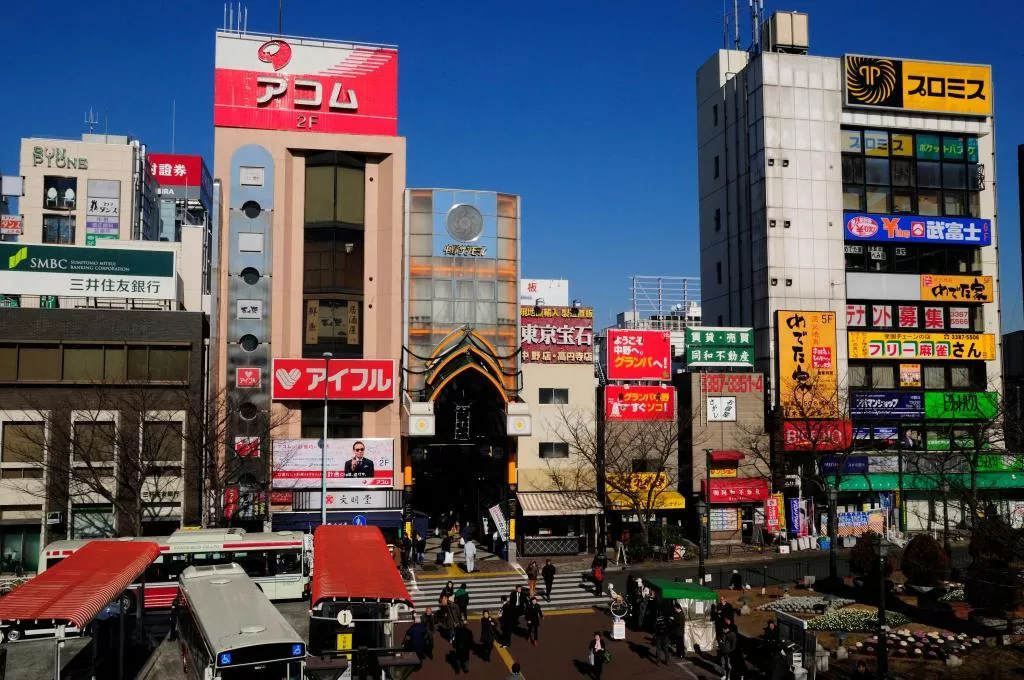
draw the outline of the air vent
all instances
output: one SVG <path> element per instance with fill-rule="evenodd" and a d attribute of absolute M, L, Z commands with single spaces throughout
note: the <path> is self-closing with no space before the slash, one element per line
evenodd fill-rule
<path fill-rule="evenodd" d="M 257 634 L 266 631 L 266 626 L 259 624 L 252 624 L 244 626 L 240 629 L 240 634 Z"/>

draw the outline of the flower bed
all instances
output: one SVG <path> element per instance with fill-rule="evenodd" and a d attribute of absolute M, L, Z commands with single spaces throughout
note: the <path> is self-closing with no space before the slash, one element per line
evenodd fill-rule
<path fill-rule="evenodd" d="M 878 614 L 876 609 L 834 609 L 824 615 L 809 620 L 807 624 L 809 630 L 820 631 L 872 632 L 878 629 Z M 898 612 L 887 612 L 887 625 L 894 626 L 905 625 L 911 621 L 904 615 Z"/>
<path fill-rule="evenodd" d="M 944 602 L 965 602 L 965 594 L 964 587 L 961 586 L 950 590 L 944 595 L 939 598 L 939 601 Z"/>
<path fill-rule="evenodd" d="M 957 635 L 934 632 L 914 632 L 904 629 L 889 632 L 887 636 L 887 646 L 889 654 L 893 656 L 931 660 L 944 660 L 952 655 L 963 656 L 982 646 L 983 642 L 980 638 L 971 638 L 963 634 Z M 876 654 L 879 637 L 874 636 L 858 643 L 850 650 L 856 653 Z"/>
<path fill-rule="evenodd" d="M 789 613 L 802 613 L 819 614 L 847 606 L 854 603 L 854 600 L 839 598 L 829 600 L 821 596 L 791 596 L 787 595 L 775 600 L 762 604 L 757 609 L 761 611 L 779 611 Z"/>

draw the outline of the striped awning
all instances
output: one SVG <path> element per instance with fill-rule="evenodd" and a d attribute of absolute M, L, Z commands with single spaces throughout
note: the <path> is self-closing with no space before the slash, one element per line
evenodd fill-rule
<path fill-rule="evenodd" d="M 597 499 L 596 494 L 587 492 L 572 492 L 553 491 L 549 492 L 518 492 L 517 497 L 524 517 L 597 515 L 602 514 L 602 509 Z"/>

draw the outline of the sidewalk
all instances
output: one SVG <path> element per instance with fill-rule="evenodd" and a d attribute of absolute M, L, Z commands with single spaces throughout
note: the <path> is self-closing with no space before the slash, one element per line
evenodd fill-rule
<path fill-rule="evenodd" d="M 753 551 L 729 556 L 712 557 L 704 561 L 708 570 L 726 567 L 772 564 L 780 562 L 827 558 L 828 551 L 810 550 L 781 554 L 775 550 L 767 549 L 762 552 Z M 668 561 L 655 559 L 639 562 L 616 564 L 613 550 L 609 548 L 607 572 L 635 571 L 653 569 L 697 569 L 699 562 L 698 558 Z M 594 558 L 592 554 L 583 555 L 528 558 L 521 558 L 520 563 L 527 563 L 532 559 L 537 559 L 539 564 L 543 564 L 543 560 L 550 559 L 559 570 L 572 570 L 589 571 Z M 847 558 L 850 549 L 838 549 L 837 554 L 841 561 Z"/>

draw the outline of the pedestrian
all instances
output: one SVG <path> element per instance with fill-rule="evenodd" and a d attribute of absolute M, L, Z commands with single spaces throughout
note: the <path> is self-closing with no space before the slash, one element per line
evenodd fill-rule
<path fill-rule="evenodd" d="M 525 614 L 528 634 L 528 640 L 536 647 L 539 642 L 539 629 L 541 621 L 543 617 L 543 613 L 536 597 L 532 597 Z"/>
<path fill-rule="evenodd" d="M 514 620 L 517 627 L 520 618 L 525 612 L 528 601 L 527 595 L 523 590 L 521 585 L 517 585 L 510 594 L 509 599 L 514 615 Z"/>
<path fill-rule="evenodd" d="M 180 598 L 177 597 L 173 600 L 170 612 L 170 622 L 168 639 L 172 641 L 176 640 L 178 636 L 178 627 L 179 609 L 181 605 Z"/>
<path fill-rule="evenodd" d="M 592 671 L 592 676 L 594 680 L 601 680 L 603 672 L 603 667 L 606 661 L 605 655 L 606 651 L 600 632 L 594 632 L 593 636 L 589 644 L 589 661 Z"/>
<path fill-rule="evenodd" d="M 557 571 L 556 567 L 552 563 L 550 559 L 548 559 L 541 572 L 542 577 L 545 585 L 545 598 L 550 604 L 553 584 Z"/>
<path fill-rule="evenodd" d="M 452 539 L 450 535 L 445 535 L 441 542 L 442 560 L 442 564 L 449 565 L 453 563 L 452 543 Z"/>
<path fill-rule="evenodd" d="M 766 646 L 773 647 L 779 643 L 779 637 L 777 625 L 775 621 L 771 620 L 766 625 L 762 634 L 762 639 Z"/>
<path fill-rule="evenodd" d="M 506 680 L 524 680 L 524 676 L 522 675 L 520 663 L 514 662 L 511 667 L 511 674 L 507 676 Z"/>
<path fill-rule="evenodd" d="M 485 609 L 482 614 L 481 621 L 480 644 L 480 656 L 486 662 L 490 662 L 490 656 L 494 642 L 497 636 L 497 624 L 494 619 L 490 616 L 489 611 Z"/>
<path fill-rule="evenodd" d="M 743 590 L 743 579 L 741 575 L 737 569 L 732 569 L 732 574 L 730 578 L 730 590 Z"/>
<path fill-rule="evenodd" d="M 601 597 L 602 595 L 604 576 L 604 568 L 599 564 L 593 567 L 593 579 L 595 587 L 595 597 Z"/>
<path fill-rule="evenodd" d="M 422 567 L 424 563 L 426 546 L 426 539 L 418 532 L 416 532 L 414 541 L 415 545 L 416 559 L 417 564 Z"/>
<path fill-rule="evenodd" d="M 468 620 L 468 612 L 469 596 L 466 582 L 462 583 L 454 594 L 453 600 L 459 610 L 460 616 L 460 620 L 464 621 Z"/>
<path fill-rule="evenodd" d="M 471 631 L 464 621 L 459 621 L 455 629 L 453 640 L 453 644 L 457 663 L 462 672 L 469 674 L 468 666 L 470 654 L 474 644 L 473 636 Z"/>
<path fill-rule="evenodd" d="M 439 602 L 441 596 L 445 597 L 450 598 L 454 596 L 455 589 L 453 581 L 449 580 L 443 588 L 441 592 L 439 598 Z"/>
<path fill-rule="evenodd" d="M 735 644 L 731 654 L 729 680 L 744 680 L 746 673 L 746 664 L 741 645 L 737 626 L 734 622 L 730 622 L 728 635 L 735 636 Z"/>
<path fill-rule="evenodd" d="M 725 631 L 724 623 L 727 618 L 730 622 L 734 618 L 735 610 L 731 604 L 726 600 L 724 596 L 720 596 L 719 602 L 712 607 L 711 616 L 715 629 L 717 640 L 721 641 Z"/>
<path fill-rule="evenodd" d="M 460 622 L 462 622 L 462 617 L 458 607 L 453 598 L 449 598 L 446 605 L 447 613 L 446 617 L 450 623 L 449 630 L 449 642 L 454 644 L 455 630 Z"/>
<path fill-rule="evenodd" d="M 503 596 L 499 614 L 501 622 L 502 636 L 501 648 L 508 648 L 511 643 L 513 633 L 517 625 L 517 617 L 515 613 L 515 607 L 507 596 Z"/>
<path fill-rule="evenodd" d="M 732 677 L 732 665 L 735 654 L 738 648 L 738 637 L 733 627 L 731 619 L 725 619 L 723 626 L 723 636 L 719 648 L 719 652 L 720 664 L 723 669 L 723 676 L 724 680 L 730 680 Z"/>
<path fill-rule="evenodd" d="M 526 570 L 526 572 L 528 583 L 529 596 L 532 598 L 536 593 L 536 586 L 539 573 L 539 568 L 535 560 L 530 562 Z"/>
<path fill-rule="evenodd" d="M 431 607 L 426 607 L 422 619 L 427 631 L 427 639 L 426 654 L 428 658 L 433 659 L 434 638 L 437 631 L 437 624 L 435 616 Z"/>
<path fill-rule="evenodd" d="M 663 657 L 663 664 L 668 665 L 668 642 L 669 620 L 664 611 L 658 611 L 654 624 L 653 638 L 655 650 L 655 663 L 659 662 Z"/>
<path fill-rule="evenodd" d="M 436 616 L 438 628 L 440 629 L 442 637 L 446 640 L 450 641 L 450 635 L 451 629 L 454 625 L 455 621 L 450 618 L 450 611 L 448 606 L 449 600 L 448 596 L 442 592 L 439 598 L 438 608 Z"/>
<path fill-rule="evenodd" d="M 416 655 L 421 665 L 424 659 L 427 655 L 428 645 L 428 631 L 420 616 L 414 616 L 414 623 L 409 629 L 406 636 L 409 641 L 411 649 Z"/>
<path fill-rule="evenodd" d="M 868 671 L 867 665 L 865 661 L 859 660 L 856 666 L 855 672 L 851 675 L 851 680 L 871 680 L 872 676 Z"/>
<path fill-rule="evenodd" d="M 680 659 L 685 658 L 685 615 L 680 605 L 677 601 L 672 608 L 670 631 L 671 633 L 671 640 L 675 647 L 676 657 Z"/>
<path fill-rule="evenodd" d="M 407 536 L 403 536 L 401 540 L 401 572 L 404 577 L 408 575 L 412 558 L 413 547 L 411 539 Z"/>
<path fill-rule="evenodd" d="M 466 539 L 464 547 L 465 564 L 467 573 L 472 573 L 475 569 L 475 560 L 477 552 L 477 547 L 472 539 Z"/>

